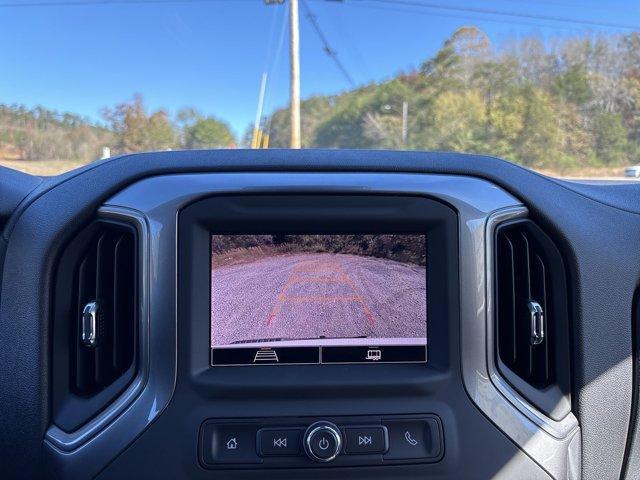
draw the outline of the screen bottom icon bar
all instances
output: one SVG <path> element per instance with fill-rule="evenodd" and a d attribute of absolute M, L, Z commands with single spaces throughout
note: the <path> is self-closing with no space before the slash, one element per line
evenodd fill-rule
<path fill-rule="evenodd" d="M 336 346 L 313 347 L 251 348 L 211 348 L 211 366 L 262 365 L 307 364 L 373 363 L 423 363 L 427 361 L 427 345 L 412 345 L 390 346 Z"/>

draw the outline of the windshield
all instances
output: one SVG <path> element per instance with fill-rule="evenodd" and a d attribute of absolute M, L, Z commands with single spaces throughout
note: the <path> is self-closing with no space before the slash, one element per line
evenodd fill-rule
<path fill-rule="evenodd" d="M 488 154 L 555 176 L 609 178 L 640 177 L 640 130 L 640 3 L 627 1 L 555 0 L 520 2 L 511 0 L 434 2 L 419 0 L 233 0 L 0 0 L 0 164 L 38 175 L 54 175 L 103 158 L 139 151 L 221 148 L 341 148 L 449 151 Z"/>

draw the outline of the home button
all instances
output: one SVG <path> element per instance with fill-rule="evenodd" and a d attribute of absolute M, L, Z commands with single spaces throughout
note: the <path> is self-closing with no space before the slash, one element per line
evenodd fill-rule
<path fill-rule="evenodd" d="M 329 462 L 336 458 L 340 452 L 342 447 L 342 437 L 340 431 L 337 426 L 329 422 L 317 422 L 308 427 L 304 437 L 304 443 L 305 451 L 312 460 L 320 462 Z"/>
<path fill-rule="evenodd" d="M 225 464 L 237 464 L 260 463 L 261 461 L 256 452 L 256 436 L 257 430 L 256 426 L 248 424 L 216 424 L 208 423 L 203 426 L 202 433 L 202 458 L 204 463 L 208 465 Z"/>

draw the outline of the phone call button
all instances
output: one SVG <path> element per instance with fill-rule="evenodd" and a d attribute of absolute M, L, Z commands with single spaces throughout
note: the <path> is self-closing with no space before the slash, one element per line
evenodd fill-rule
<path fill-rule="evenodd" d="M 401 460 L 433 458 L 440 456 L 442 448 L 441 443 L 439 421 L 435 418 L 411 419 L 383 420 L 383 424 L 387 427 L 389 438 L 389 450 L 384 456 L 384 460 Z"/>

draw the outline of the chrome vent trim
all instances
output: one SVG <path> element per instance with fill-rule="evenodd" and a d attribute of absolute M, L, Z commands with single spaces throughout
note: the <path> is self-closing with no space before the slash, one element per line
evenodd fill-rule
<path fill-rule="evenodd" d="M 495 285 L 495 260 L 494 239 L 497 227 L 501 224 L 510 220 L 527 218 L 528 211 L 524 206 L 504 209 L 493 213 L 487 220 L 485 239 L 486 257 L 485 261 L 486 281 L 486 313 L 485 317 L 487 345 L 486 357 L 489 377 L 490 381 L 505 398 L 534 424 L 554 438 L 563 441 L 569 439 L 579 430 L 579 424 L 577 418 L 571 413 L 559 421 L 551 419 L 526 400 L 503 378 L 498 369 L 494 353 L 496 349 L 495 314 L 495 302 L 493 293 Z"/>
<path fill-rule="evenodd" d="M 148 381 L 149 375 L 149 289 L 148 285 L 149 271 L 149 228 L 145 217 L 138 212 L 123 208 L 113 207 L 103 208 L 99 212 L 98 219 L 113 220 L 130 224 L 136 229 L 138 238 L 137 243 L 137 266 L 138 270 L 137 279 L 138 285 L 136 327 L 137 370 L 135 376 L 126 389 L 103 410 L 80 428 L 72 432 L 66 432 L 53 424 L 46 431 L 45 440 L 56 449 L 65 452 L 71 452 L 81 447 L 106 428 L 140 395 Z M 119 361 L 118 356 L 114 354 L 114 361 Z M 78 342 L 83 341 L 80 335 Z"/>

